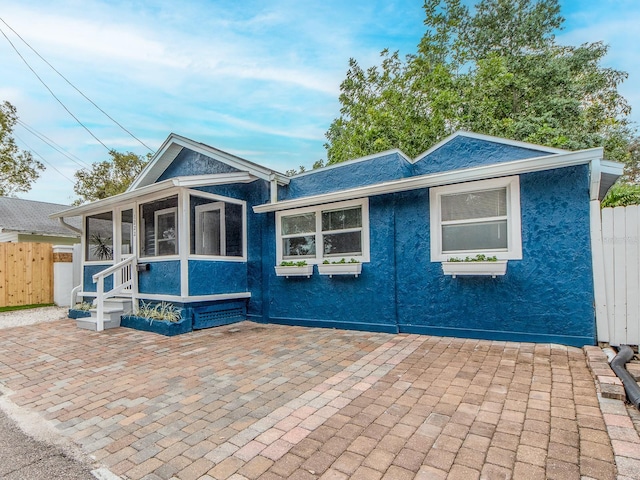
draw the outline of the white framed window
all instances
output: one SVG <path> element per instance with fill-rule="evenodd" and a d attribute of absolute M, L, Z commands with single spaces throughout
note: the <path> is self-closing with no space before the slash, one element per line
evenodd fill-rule
<path fill-rule="evenodd" d="M 160 210 L 154 212 L 155 238 L 155 251 L 157 256 L 174 255 L 178 253 L 177 230 L 177 206 Z"/>
<path fill-rule="evenodd" d="M 215 202 L 206 204 L 199 205 L 194 208 L 195 216 L 195 255 L 202 255 L 226 256 L 226 235 L 225 206 L 224 202 Z"/>
<path fill-rule="evenodd" d="M 446 261 L 452 257 L 463 257 L 484 254 L 495 256 L 500 260 L 522 259 L 520 200 L 519 176 L 501 178 L 477 181 L 432 188 L 430 190 L 430 215 L 431 261 Z"/>
<path fill-rule="evenodd" d="M 347 260 L 353 258 L 362 262 L 369 261 L 369 227 L 368 198 L 359 200 L 309 207 L 286 211 L 276 212 L 277 262 L 285 260 L 306 260 L 308 264 L 322 263 L 325 259 L 333 261 L 343 258 Z"/>

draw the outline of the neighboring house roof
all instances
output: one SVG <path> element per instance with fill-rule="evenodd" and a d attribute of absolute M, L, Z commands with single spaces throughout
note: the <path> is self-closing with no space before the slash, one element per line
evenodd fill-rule
<path fill-rule="evenodd" d="M 79 234 L 72 231 L 62 225 L 59 221 L 49 218 L 50 215 L 70 207 L 66 205 L 7 197 L 0 197 L 0 231 L 7 232 L 16 232 L 22 234 L 27 234 L 68 237 L 79 237 Z M 80 218 L 73 218 L 68 221 L 73 227 L 80 228 L 81 224 Z"/>

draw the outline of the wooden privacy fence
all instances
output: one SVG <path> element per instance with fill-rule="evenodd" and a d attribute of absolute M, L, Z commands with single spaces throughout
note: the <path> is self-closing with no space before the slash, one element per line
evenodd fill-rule
<path fill-rule="evenodd" d="M 51 244 L 39 243 L 0 243 L 0 307 L 36 304 L 44 304 L 53 303 L 53 250 Z"/>
<path fill-rule="evenodd" d="M 595 270 L 596 310 L 598 325 L 598 341 L 607 342 L 613 345 L 640 345 L 640 205 L 626 207 L 606 208 L 601 210 L 602 226 L 602 247 L 603 270 L 599 276 Z M 599 247 L 594 244 L 594 249 Z"/>

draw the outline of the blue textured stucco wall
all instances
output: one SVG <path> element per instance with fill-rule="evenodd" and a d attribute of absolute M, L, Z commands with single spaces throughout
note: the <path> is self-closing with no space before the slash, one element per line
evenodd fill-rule
<path fill-rule="evenodd" d="M 177 260 L 171 260 L 169 261 L 159 261 L 149 262 L 149 270 L 145 271 L 139 272 L 138 276 L 139 290 L 140 293 L 176 295 L 180 295 L 181 291 L 180 284 L 180 262 Z"/>
<path fill-rule="evenodd" d="M 95 264 L 91 265 L 85 265 L 83 273 L 83 291 L 88 292 L 97 292 L 97 284 L 93 282 L 92 277 L 93 275 L 110 267 L 112 265 L 98 265 Z M 104 286 L 106 291 L 113 289 L 113 275 L 108 276 L 110 277 L 105 278 Z"/>
<path fill-rule="evenodd" d="M 159 178 L 158 182 L 169 179 L 174 177 L 195 175 L 224 173 L 237 172 L 238 170 L 228 165 L 199 153 L 193 152 L 185 147 L 177 156 Z"/>
<path fill-rule="evenodd" d="M 438 149 L 414 164 L 413 175 L 421 175 L 498 163 L 542 156 L 550 155 L 549 153 L 531 149 L 507 145 L 499 143 L 462 136 L 457 136 Z"/>
<path fill-rule="evenodd" d="M 430 244 L 428 219 L 429 203 L 428 191 L 422 190 L 399 195 L 396 221 L 398 225 L 414 225 L 418 228 L 398 228 L 396 245 L 398 261 L 398 320 L 401 331 L 418 333 L 512 340 L 555 342 L 576 345 L 593 344 L 595 339 L 589 222 L 588 166 L 578 166 L 520 176 L 521 194 L 523 260 L 509 262 L 505 277 L 457 277 L 443 276 L 440 263 L 429 261 Z"/>
<path fill-rule="evenodd" d="M 247 292 L 247 263 L 241 262 L 208 261 L 202 260 L 189 260 L 189 296 Z"/>

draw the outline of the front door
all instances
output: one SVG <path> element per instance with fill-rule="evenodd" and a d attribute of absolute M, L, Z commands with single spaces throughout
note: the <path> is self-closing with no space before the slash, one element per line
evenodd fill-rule
<path fill-rule="evenodd" d="M 118 263 L 134 256 L 136 252 L 135 231 L 135 209 L 131 206 L 126 206 L 117 210 L 116 215 L 116 241 L 114 245 L 114 262 Z M 131 278 L 132 271 L 131 266 L 121 272 L 122 278 L 116 278 L 120 275 L 113 275 L 117 285 L 127 281 Z"/>

